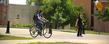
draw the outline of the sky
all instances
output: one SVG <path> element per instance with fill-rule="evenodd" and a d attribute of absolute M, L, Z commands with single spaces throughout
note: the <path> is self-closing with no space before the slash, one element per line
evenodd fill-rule
<path fill-rule="evenodd" d="M 15 4 L 22 5 L 26 5 L 26 0 L 9 0 L 9 4 Z"/>

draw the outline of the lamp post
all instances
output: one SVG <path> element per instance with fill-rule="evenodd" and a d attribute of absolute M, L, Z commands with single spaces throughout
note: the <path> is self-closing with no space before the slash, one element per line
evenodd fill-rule
<path fill-rule="evenodd" d="M 91 26 L 90 24 L 91 28 L 92 32 L 93 31 L 94 23 L 94 15 L 93 17 L 94 11 L 94 0 L 91 0 Z"/>
<path fill-rule="evenodd" d="M 10 21 L 7 21 L 7 28 L 6 33 L 9 34 L 10 32 Z"/>
<path fill-rule="evenodd" d="M 9 0 L 5 0 L 6 12 L 7 21 L 6 24 L 6 34 L 9 34 L 10 32 L 10 23 L 9 19 L 8 10 Z"/>

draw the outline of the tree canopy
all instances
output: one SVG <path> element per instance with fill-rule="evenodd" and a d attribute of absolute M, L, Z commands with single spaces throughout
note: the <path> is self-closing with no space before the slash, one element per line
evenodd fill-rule
<path fill-rule="evenodd" d="M 73 0 L 36 0 L 38 1 L 34 0 L 29 1 L 31 0 L 29 0 L 27 1 L 30 6 L 32 3 L 33 2 L 35 2 L 36 5 L 39 5 L 40 9 L 44 12 L 44 16 L 51 22 L 56 26 L 54 27 L 59 26 L 57 27 L 61 26 L 71 24 L 71 26 L 74 26 L 75 24 L 76 18 L 79 13 L 82 12 L 82 7 L 78 7 L 73 5 Z M 58 25 L 59 24 L 61 25 Z"/>

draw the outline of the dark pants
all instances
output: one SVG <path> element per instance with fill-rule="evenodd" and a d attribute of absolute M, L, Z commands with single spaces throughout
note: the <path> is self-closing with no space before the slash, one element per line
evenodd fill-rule
<path fill-rule="evenodd" d="M 82 36 L 83 31 L 83 27 L 82 26 L 78 26 L 78 31 L 77 36 Z"/>
<path fill-rule="evenodd" d="M 39 32 L 38 30 L 38 34 L 40 34 L 41 36 L 43 27 L 42 28 L 43 23 L 40 21 L 36 21 L 35 23 L 37 28 L 38 28 Z"/>
<path fill-rule="evenodd" d="M 84 35 L 85 33 L 85 27 L 83 25 L 83 29 L 82 30 Z"/>

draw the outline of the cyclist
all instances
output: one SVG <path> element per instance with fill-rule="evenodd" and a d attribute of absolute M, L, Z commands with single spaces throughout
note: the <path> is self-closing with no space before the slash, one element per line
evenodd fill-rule
<path fill-rule="evenodd" d="M 37 11 L 34 15 L 33 19 L 35 24 L 36 24 L 36 28 L 37 26 L 39 31 L 38 32 L 38 33 L 41 37 L 42 35 L 42 31 L 43 27 L 42 27 L 45 22 L 47 22 L 47 21 L 44 17 L 42 12 L 41 11 L 40 9 L 39 11 Z"/>

